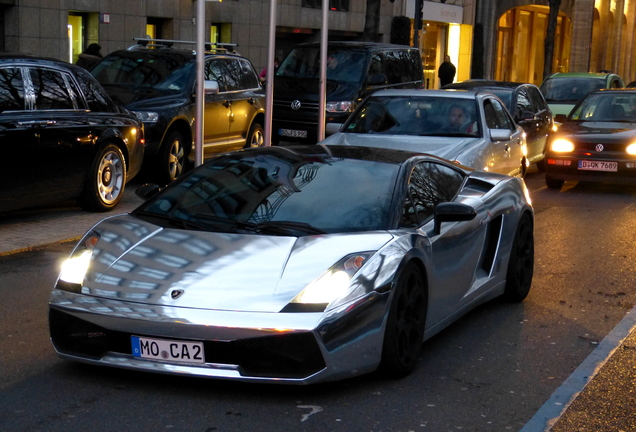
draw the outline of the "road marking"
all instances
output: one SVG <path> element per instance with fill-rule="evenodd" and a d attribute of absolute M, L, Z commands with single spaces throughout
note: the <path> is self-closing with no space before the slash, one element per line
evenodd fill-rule
<path fill-rule="evenodd" d="M 310 405 L 300 405 L 296 407 L 302 409 L 309 409 L 312 411 L 311 412 L 307 414 L 303 414 L 303 416 L 301 420 L 302 423 L 312 415 L 320 412 L 324 410 L 320 406 Z"/>
<path fill-rule="evenodd" d="M 555 391 L 550 398 L 525 425 L 519 432 L 548 432 L 565 412 L 570 405 L 599 371 L 602 367 L 623 342 L 636 328 L 636 308 L 635 306 L 602 341 L 567 379 Z"/>

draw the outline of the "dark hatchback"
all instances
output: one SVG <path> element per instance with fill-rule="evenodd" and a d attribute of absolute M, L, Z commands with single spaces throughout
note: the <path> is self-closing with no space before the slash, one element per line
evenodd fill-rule
<path fill-rule="evenodd" d="M 186 169 L 188 158 L 194 156 L 194 143 L 196 56 L 193 50 L 172 48 L 172 41 L 140 39 L 138 44 L 126 50 L 115 51 L 104 58 L 91 72 L 115 101 L 135 113 L 145 124 L 147 146 L 144 165 L 152 181 L 163 184 L 173 181 Z M 206 83 L 203 148 L 204 158 L 213 154 L 246 147 L 263 145 L 264 105 L 264 94 L 257 75 L 250 61 L 233 52 L 231 47 L 225 48 L 218 47 L 206 53 L 204 71 Z"/>
<path fill-rule="evenodd" d="M 536 163 L 540 171 L 545 169 L 544 159 L 548 138 L 553 128 L 553 117 L 546 101 L 537 86 L 531 84 L 514 82 L 485 80 L 469 80 L 464 82 L 449 84 L 442 89 L 476 89 L 488 91 L 494 94 L 502 100 L 518 125 L 522 127 L 526 134 L 527 158 L 529 163 Z"/>
<path fill-rule="evenodd" d="M 126 182 L 131 179 L 140 171 L 144 150 L 143 126 L 133 114 L 117 106 L 108 96 L 96 80 L 84 69 L 59 60 L 38 58 L 26 56 L 2 55 L 0 59 L 0 146 L 6 162 L 0 172 L 0 212 L 9 211 L 77 198 L 84 209 L 96 211 L 106 211 L 115 207 L 122 197 Z"/>
<path fill-rule="evenodd" d="M 551 188 L 560 188 L 566 180 L 615 183 L 636 183 L 636 89 L 597 90 L 578 103 L 567 118 L 561 115 L 557 116 L 557 121 L 563 121 L 557 132 L 551 137 L 546 158 L 546 185 Z"/>

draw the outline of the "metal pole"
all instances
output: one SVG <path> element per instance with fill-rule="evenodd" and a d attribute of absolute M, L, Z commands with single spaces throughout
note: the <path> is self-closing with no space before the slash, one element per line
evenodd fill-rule
<path fill-rule="evenodd" d="M 268 43 L 268 56 L 266 76 L 266 88 L 265 127 L 265 146 L 271 146 L 272 129 L 273 103 L 274 68 L 275 48 L 276 22 L 276 14 L 277 0 L 270 0 L 269 38 Z"/>
<path fill-rule="evenodd" d="M 205 102 L 204 83 L 204 73 L 205 51 L 204 43 L 205 35 L 205 0 L 197 0 L 196 29 L 197 36 L 196 41 L 196 100 L 195 125 L 195 156 L 194 161 L 196 167 L 203 163 L 204 107 Z"/>
<path fill-rule="evenodd" d="M 326 79 L 328 35 L 328 22 L 329 0 L 323 0 L 322 9 L 321 45 L 320 54 L 320 76 L 319 99 L 318 139 L 319 142 L 325 138 L 325 128 L 326 120 L 325 116 L 326 112 Z"/>

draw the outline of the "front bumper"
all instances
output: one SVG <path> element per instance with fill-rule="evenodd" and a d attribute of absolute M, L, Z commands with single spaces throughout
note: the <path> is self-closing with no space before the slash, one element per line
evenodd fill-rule
<path fill-rule="evenodd" d="M 147 305 L 81 295 L 55 289 L 52 293 L 49 305 L 49 321 L 52 343 L 60 357 L 81 362 L 143 371 L 255 382 L 306 384 L 342 379 L 374 371 L 380 362 L 387 304 L 389 294 L 372 293 L 340 310 L 324 313 L 260 313 L 206 310 Z M 201 365 L 189 365 L 137 358 L 132 355 L 131 336 L 151 337 L 185 341 L 203 341 L 206 362 Z"/>
<path fill-rule="evenodd" d="M 582 157 L 556 157 L 552 155 L 546 155 L 546 177 L 555 180 L 564 180 L 616 183 L 636 183 L 636 158 L 630 160 L 620 159 L 594 159 Z M 584 170 L 580 168 L 581 161 L 586 160 L 598 161 L 608 163 L 617 163 L 617 171 Z"/>

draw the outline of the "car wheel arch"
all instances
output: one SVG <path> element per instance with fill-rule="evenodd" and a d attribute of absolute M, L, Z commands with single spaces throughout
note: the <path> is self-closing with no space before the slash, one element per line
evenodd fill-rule
<path fill-rule="evenodd" d="M 194 147 L 194 133 L 190 124 L 184 119 L 179 118 L 174 120 L 166 129 L 162 137 L 161 146 L 165 141 L 173 132 L 177 132 L 183 136 L 185 140 L 189 145 L 185 147 L 186 155 L 188 155 L 193 151 Z"/>

